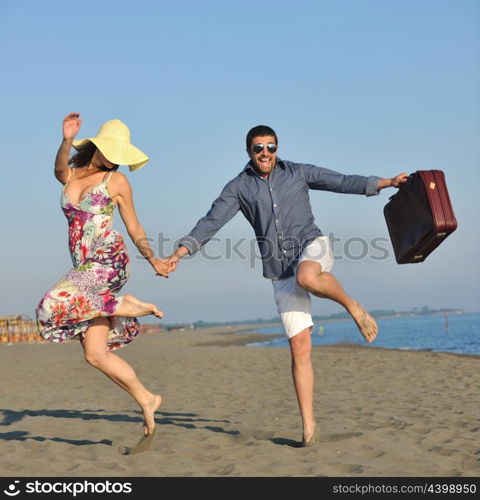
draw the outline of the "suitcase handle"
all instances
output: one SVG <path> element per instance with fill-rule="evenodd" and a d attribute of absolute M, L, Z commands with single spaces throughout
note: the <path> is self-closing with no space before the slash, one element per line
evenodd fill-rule
<path fill-rule="evenodd" d="M 411 174 L 410 174 L 406 182 L 405 182 L 401 184 L 400 185 L 397 191 L 393 195 L 389 197 L 389 200 L 391 200 L 397 195 L 399 191 L 408 185 L 409 182 L 412 177 L 416 172 Z"/>

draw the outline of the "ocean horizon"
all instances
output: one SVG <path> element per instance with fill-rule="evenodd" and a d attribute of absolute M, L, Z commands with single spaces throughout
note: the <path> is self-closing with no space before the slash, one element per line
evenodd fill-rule
<path fill-rule="evenodd" d="M 376 318 L 379 328 L 379 333 L 373 344 L 367 344 L 358 330 L 353 320 L 319 320 L 315 321 L 312 337 L 312 346 L 340 344 L 338 343 L 354 343 L 368 346 L 393 349 L 444 352 L 459 354 L 480 355 L 480 313 L 464 313 L 460 314 L 413 316 L 404 316 Z M 284 347 L 289 345 L 281 325 L 252 329 L 252 332 L 267 334 L 278 334 L 282 336 L 260 342 L 251 343 L 247 345 L 255 347 L 267 346 L 272 347 Z"/>

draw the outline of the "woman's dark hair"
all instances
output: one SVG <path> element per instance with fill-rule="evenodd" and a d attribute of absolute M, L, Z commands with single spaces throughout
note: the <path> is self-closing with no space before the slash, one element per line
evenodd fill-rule
<path fill-rule="evenodd" d="M 78 146 L 77 152 L 69 159 L 68 164 L 76 168 L 80 168 L 85 166 L 89 164 L 97 148 L 97 147 L 92 141 L 88 141 L 79 147 Z M 118 165 L 116 165 L 111 169 L 104 167 L 100 170 L 112 170 L 114 171 L 118 169 Z"/>
<path fill-rule="evenodd" d="M 95 144 L 90 141 L 88 141 L 77 149 L 77 151 L 69 160 L 68 164 L 75 168 L 79 168 L 88 165 L 92 158 L 97 148 Z"/>
<path fill-rule="evenodd" d="M 278 139 L 275 131 L 271 128 L 265 125 L 259 125 L 252 128 L 248 133 L 246 137 L 246 142 L 247 150 L 249 150 L 253 140 L 256 137 L 268 136 L 272 136 L 275 138 L 275 142 L 278 146 Z"/>

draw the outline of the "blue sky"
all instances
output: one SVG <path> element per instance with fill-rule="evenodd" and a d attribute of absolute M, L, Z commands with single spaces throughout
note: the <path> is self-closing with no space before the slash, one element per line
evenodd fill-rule
<path fill-rule="evenodd" d="M 32 316 L 42 294 L 70 268 L 65 219 L 59 207 L 60 185 L 52 175 L 53 160 L 61 138 L 61 121 L 69 111 L 80 112 L 84 121 L 79 138 L 94 135 L 102 122 L 119 117 L 132 130 L 132 141 L 152 158 L 144 168 L 129 175 L 140 220 L 154 242 L 168 240 L 162 250 L 169 252 L 174 241 L 188 232 L 223 188 L 246 164 L 245 135 L 253 125 L 268 124 L 278 132 L 281 158 L 319 165 L 343 172 L 387 177 L 420 169 L 444 170 L 459 227 L 423 264 L 400 266 L 394 261 L 382 208 L 395 190 L 385 190 L 375 198 L 311 192 L 313 210 L 319 229 L 340 239 L 334 272 L 348 292 L 369 308 L 456 307 L 477 311 L 480 297 L 479 228 L 480 148 L 480 2 L 472 0 L 343 0 L 238 2 L 90 1 L 74 4 L 61 1 L 4 1 L 0 1 L 0 46 L 2 111 L 0 117 L 3 156 L 0 314 L 24 313 Z M 277 315 L 270 283 L 262 277 L 259 260 L 225 256 L 228 243 L 247 239 L 240 249 L 247 254 L 254 232 L 239 213 L 206 249 L 212 258 L 198 256 L 183 262 L 168 280 L 154 276 L 148 265 L 135 257 L 135 248 L 129 243 L 133 266 L 125 291 L 157 304 L 165 313 L 165 322 L 239 320 Z M 324 314 L 340 311 L 338 304 L 314 299 L 313 313 Z M 370 245 L 376 237 L 389 252 L 388 258 L 376 261 Z M 362 250 L 354 238 L 362 238 L 369 247 L 366 258 L 357 258 Z M 117 212 L 115 226 L 126 234 Z"/>

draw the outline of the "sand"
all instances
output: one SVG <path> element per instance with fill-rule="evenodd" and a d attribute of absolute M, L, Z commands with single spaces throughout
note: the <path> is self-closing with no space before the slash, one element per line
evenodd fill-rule
<path fill-rule="evenodd" d="M 300 448 L 301 424 L 290 372 L 289 348 L 264 348 L 241 345 L 258 339 L 258 335 L 237 333 L 238 326 L 187 331 L 146 334 L 117 352 L 134 366 L 140 378 L 150 390 L 161 393 L 164 400 L 156 416 L 157 428 L 155 437 L 147 452 L 126 456 L 121 452 L 134 445 L 142 435 L 142 416 L 134 401 L 99 372 L 86 364 L 78 342 L 0 345 L 1 381 L 0 436 L 0 475 L 5 476 L 63 477 L 174 476 L 234 477 L 315 476 L 343 477 L 480 476 L 480 357 L 427 352 L 402 351 L 343 344 L 313 348 L 316 416 L 321 429 L 320 443 L 308 448 Z"/>

